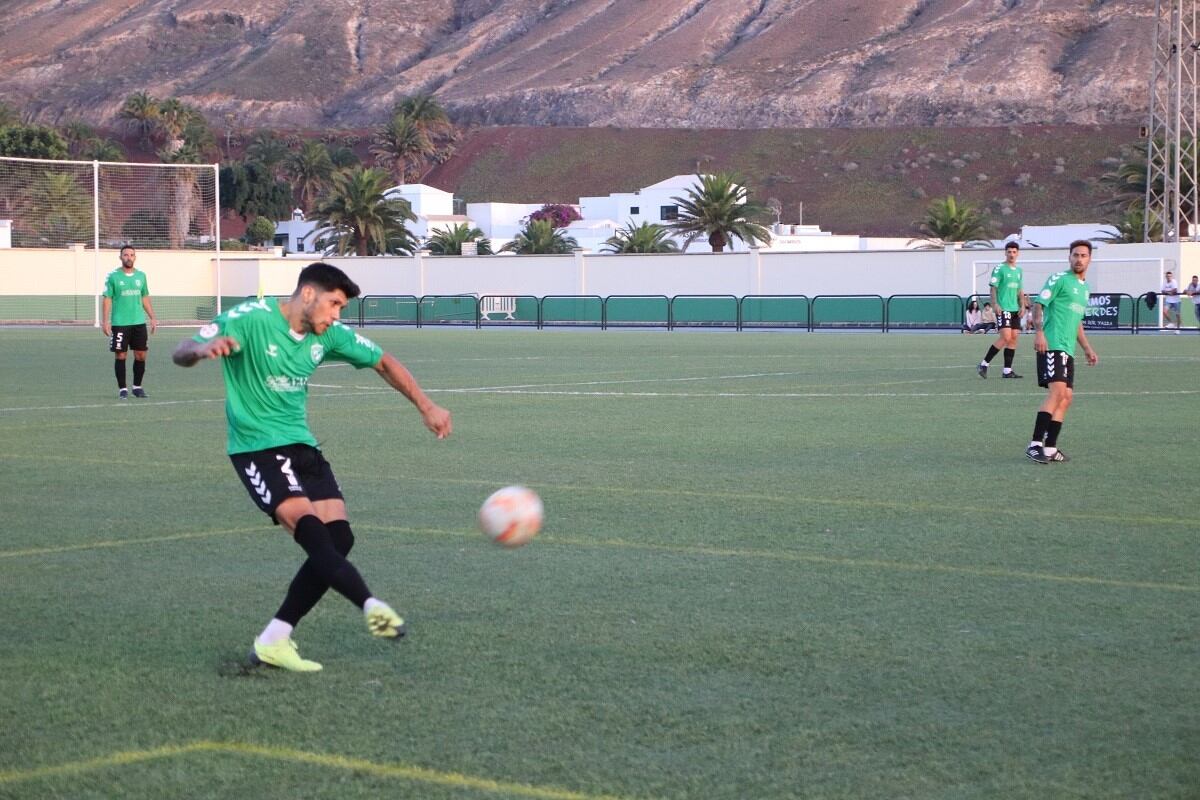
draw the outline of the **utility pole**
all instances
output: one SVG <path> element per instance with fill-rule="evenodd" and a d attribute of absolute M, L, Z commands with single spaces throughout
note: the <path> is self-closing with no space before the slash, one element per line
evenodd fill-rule
<path fill-rule="evenodd" d="M 1156 0 L 1154 52 L 1150 85 L 1150 114 L 1147 129 L 1147 169 L 1143 239 L 1149 241 L 1152 230 L 1162 230 L 1163 241 L 1174 242 L 1200 234 L 1200 205 L 1197 201 L 1197 83 L 1198 73 L 1197 0 Z"/>

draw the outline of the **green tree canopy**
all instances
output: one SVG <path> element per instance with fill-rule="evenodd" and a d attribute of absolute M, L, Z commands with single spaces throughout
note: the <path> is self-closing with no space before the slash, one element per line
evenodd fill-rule
<path fill-rule="evenodd" d="M 402 112 L 395 112 L 385 125 L 378 129 L 373 135 L 370 150 L 378 165 L 388 170 L 398 183 L 404 183 L 418 179 L 436 150 L 435 146 L 426 131 L 418 121 Z"/>
<path fill-rule="evenodd" d="M 334 167 L 328 148 L 321 141 L 311 140 L 304 144 L 299 151 L 291 154 L 287 162 L 287 170 L 293 191 L 299 199 L 301 207 L 307 212 L 314 209 L 320 195 L 329 187 Z"/>
<path fill-rule="evenodd" d="M 923 240 L 931 247 L 939 247 L 952 243 L 963 243 L 969 245 L 987 242 L 995 235 L 995 227 L 986 213 L 964 203 L 959 203 L 953 195 L 942 199 L 934 199 L 928 206 L 924 217 L 918 224 Z"/>
<path fill-rule="evenodd" d="M 735 237 L 751 245 L 757 242 L 769 243 L 772 237 L 763 222 L 774 216 L 765 205 L 748 199 L 748 191 L 732 173 L 717 173 L 700 176 L 700 183 L 689 189 L 686 197 L 671 198 L 678 204 L 678 219 L 670 225 L 671 229 L 685 238 L 684 251 L 695 239 L 705 237 L 714 252 L 721 252 Z"/>
<path fill-rule="evenodd" d="M 223 165 L 220 170 L 220 204 L 222 209 L 232 210 L 244 219 L 262 216 L 271 219 L 290 219 L 293 198 L 291 187 L 286 183 L 276 179 L 269 169 L 253 160 Z"/>
<path fill-rule="evenodd" d="M 616 233 L 605 241 L 602 251 L 616 253 L 660 253 L 677 252 L 680 248 L 670 236 L 670 230 L 661 225 L 644 222 L 637 226 L 630 222 L 618 229 Z"/>
<path fill-rule="evenodd" d="M 245 237 L 247 242 L 253 245 L 262 245 L 269 242 L 272 242 L 276 231 L 276 224 L 267 217 L 259 216 L 246 228 Z"/>
<path fill-rule="evenodd" d="M 458 223 L 447 229 L 434 229 L 425 246 L 435 255 L 461 255 L 463 243 L 473 240 L 477 243 L 477 255 L 489 255 L 493 254 L 490 241 L 479 228 L 471 227 L 465 223 Z"/>
<path fill-rule="evenodd" d="M 379 169 L 360 167 L 337 173 L 332 176 L 330 189 L 318 204 L 316 215 L 320 227 L 315 235 L 319 245 L 328 253 L 342 255 L 353 253 L 360 256 L 387 254 L 411 254 L 417 245 L 404 222 L 415 220 L 408 201 L 384 195 L 390 182 L 389 174 Z"/>
<path fill-rule="evenodd" d="M 572 252 L 578 245 L 577 240 L 568 236 L 560 229 L 556 229 L 549 220 L 538 220 L 530 219 L 514 239 L 501 248 L 501 252 L 512 252 L 523 255 L 534 254 L 563 254 Z"/>
<path fill-rule="evenodd" d="M 48 127 L 33 125 L 14 125 L 0 128 L 0 156 L 64 160 L 69 156 L 68 144 L 58 132 Z"/>
<path fill-rule="evenodd" d="M 148 147 L 153 133 L 157 130 L 159 113 L 159 101 L 145 92 L 139 91 L 128 96 L 118 114 L 118 118 L 128 129 L 137 134 L 143 147 Z"/>

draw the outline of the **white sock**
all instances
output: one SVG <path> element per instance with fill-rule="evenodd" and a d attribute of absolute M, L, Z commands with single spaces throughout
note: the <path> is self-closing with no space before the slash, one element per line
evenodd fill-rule
<path fill-rule="evenodd" d="M 1057 447 L 1051 447 L 1047 446 L 1043 448 L 1046 456 L 1050 457 L 1054 456 L 1057 452 Z"/>
<path fill-rule="evenodd" d="M 1043 447 L 1043 442 L 1035 440 L 1031 440 L 1029 447 Z"/>
<path fill-rule="evenodd" d="M 294 627 L 290 624 L 278 619 L 273 618 L 267 625 L 257 639 L 258 642 L 265 645 L 272 645 L 289 639 Z"/>
<path fill-rule="evenodd" d="M 1002 374 L 1009 374 L 1013 371 L 1012 368 L 1008 367 L 1004 367 L 1002 370 Z"/>
<path fill-rule="evenodd" d="M 381 606 L 386 606 L 386 604 L 372 596 L 365 601 L 363 608 L 364 613 L 368 613 L 375 608 Z"/>
<path fill-rule="evenodd" d="M 981 361 L 979 365 L 980 367 L 984 367 L 984 368 L 988 367 L 988 362 L 986 361 Z"/>

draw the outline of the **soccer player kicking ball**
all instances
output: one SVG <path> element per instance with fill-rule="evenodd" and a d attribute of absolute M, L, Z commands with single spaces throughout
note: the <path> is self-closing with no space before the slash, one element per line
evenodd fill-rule
<path fill-rule="evenodd" d="M 1038 412 L 1031 442 L 1026 450 L 1026 456 L 1036 463 L 1065 462 L 1070 460 L 1057 446 L 1057 440 L 1073 397 L 1074 353 L 1076 341 L 1083 349 L 1089 366 L 1098 364 L 1098 357 L 1085 336 L 1082 320 L 1088 307 L 1089 291 L 1085 279 L 1092 255 L 1092 244 L 1085 240 L 1077 240 L 1070 245 L 1070 271 L 1052 274 L 1035 301 L 1034 312 L 1035 345 L 1039 386 L 1047 388 L 1047 395 Z"/>
<path fill-rule="evenodd" d="M 441 440 L 452 433 L 451 413 L 429 400 L 409 371 L 391 355 L 338 321 L 349 299 L 359 296 L 359 288 L 340 268 L 316 262 L 302 269 L 293 295 L 281 303 L 272 298 L 244 303 L 226 312 L 176 348 L 172 360 L 188 368 L 202 359 L 221 359 L 227 395 L 228 453 L 236 471 L 258 507 L 289 532 L 308 556 L 291 583 L 282 605 L 254 642 L 253 660 L 292 671 L 313 672 L 322 669 L 321 664 L 301 658 L 291 636 L 293 629 L 331 587 L 363 610 L 370 634 L 395 640 L 406 633 L 404 621 L 393 609 L 373 596 L 358 571 L 346 558 L 355 542 L 340 487 L 306 423 L 307 380 L 323 360 L 344 361 L 357 368 L 370 367 L 416 406 L 426 427 Z"/>
<path fill-rule="evenodd" d="M 1017 264 L 1019 244 L 1014 241 L 1005 245 L 1005 262 L 994 267 L 989 282 L 992 308 L 996 310 L 998 337 L 990 347 L 977 368 L 978 375 L 986 380 L 989 365 L 992 359 L 1003 349 L 1004 359 L 1002 378 L 1011 379 L 1023 378 L 1012 369 L 1021 326 L 1020 319 L 1021 313 L 1027 304 L 1027 299 L 1023 291 L 1023 271 Z"/>

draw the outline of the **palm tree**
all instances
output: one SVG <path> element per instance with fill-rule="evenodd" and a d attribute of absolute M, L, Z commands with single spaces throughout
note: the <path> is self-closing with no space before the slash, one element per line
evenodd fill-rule
<path fill-rule="evenodd" d="M 771 212 L 763 204 L 749 200 L 746 188 L 730 172 L 700 176 L 700 183 L 689 189 L 687 198 L 673 197 L 678 206 L 678 219 L 670 225 L 671 229 L 684 237 L 684 251 L 696 238 L 705 237 L 714 252 L 722 252 L 733 237 L 752 245 L 756 242 L 769 244 L 771 237 L 767 228 L 759 221 L 771 218 Z"/>
<path fill-rule="evenodd" d="M 75 156 L 79 156 L 85 144 L 90 140 L 98 138 L 98 134 L 94 127 L 85 122 L 78 120 L 74 120 L 62 126 L 60 130 L 62 136 L 66 140 L 71 154 Z"/>
<path fill-rule="evenodd" d="M 157 121 L 157 128 L 167 143 L 168 147 L 179 147 L 175 143 L 182 141 L 184 131 L 191 120 L 193 110 L 177 98 L 171 97 L 159 104 L 159 111 Z"/>
<path fill-rule="evenodd" d="M 280 173 L 290 153 L 283 141 L 271 131 L 257 133 L 251 140 L 246 149 L 246 160 L 258 162 L 270 172 L 277 179 L 281 177 Z"/>
<path fill-rule="evenodd" d="M 572 252 L 578 245 L 577 240 L 564 234 L 563 230 L 554 228 L 549 220 L 535 220 L 531 219 L 515 238 L 501 248 L 501 252 L 512 252 L 523 255 L 536 254 L 563 254 Z"/>
<path fill-rule="evenodd" d="M 918 228 L 924 236 L 914 241 L 924 241 L 925 247 L 936 248 L 951 243 L 964 243 L 968 246 L 983 244 L 992 237 L 995 231 L 993 224 L 985 212 L 978 210 L 967 204 L 960 204 L 953 195 L 942 199 L 935 199 L 928 206 L 924 217 L 919 223 Z"/>
<path fill-rule="evenodd" d="M 448 229 L 434 229 L 433 233 L 426 242 L 426 247 L 435 255 L 462 255 L 462 244 L 472 240 L 476 242 L 478 255 L 493 255 L 490 239 L 486 238 L 480 229 L 471 227 L 465 223 L 459 223 Z"/>
<path fill-rule="evenodd" d="M 169 225 L 169 246 L 176 249 L 183 248 L 194 217 L 197 204 L 200 200 L 198 188 L 198 171 L 191 169 L 174 169 L 170 171 L 172 198 L 168 219 Z M 171 164 L 201 164 L 203 160 L 200 150 L 188 142 L 183 142 L 176 146 L 170 142 L 157 153 L 161 162 Z"/>
<path fill-rule="evenodd" d="M 112 162 L 125 161 L 125 153 L 119 144 L 109 139 L 96 137 L 88 140 L 83 143 L 78 153 L 79 157 L 89 160 Z"/>
<path fill-rule="evenodd" d="M 135 92 L 127 97 L 118 115 L 128 128 L 138 134 L 142 147 L 148 147 L 152 133 L 157 129 L 159 113 L 159 100 L 144 92 Z"/>
<path fill-rule="evenodd" d="M 1116 170 L 1104 174 L 1100 179 L 1100 183 L 1112 192 L 1112 197 L 1101 205 L 1118 212 L 1125 212 L 1140 208 L 1144 211 L 1148 176 L 1147 157 L 1145 151 L 1138 151 L 1121 163 Z M 1193 151 L 1191 139 L 1184 138 L 1181 142 L 1180 184 L 1179 188 L 1181 225 L 1180 238 L 1186 237 L 1188 221 L 1194 214 L 1189 200 L 1192 190 L 1191 180 Z M 1160 199 L 1164 196 L 1163 180 L 1159 176 L 1152 187 L 1154 195 Z M 1161 226 L 1156 225 L 1150 236 L 1151 241 L 1162 239 Z M 1163 153 L 1161 142 L 1154 152 Z M 1145 241 L 1144 231 L 1136 241 Z"/>
<path fill-rule="evenodd" d="M 602 249 L 606 252 L 619 253 L 662 253 L 677 252 L 679 248 L 675 241 L 670 238 L 670 231 L 664 226 L 645 222 L 635 227 L 631 220 L 626 226 L 619 228 L 615 234 L 607 239 Z"/>
<path fill-rule="evenodd" d="M 75 242 L 89 242 L 93 240 L 90 190 L 79 182 L 74 175 L 63 172 L 43 172 L 33 182 L 26 201 L 30 219 L 37 220 L 37 241 L 39 245 L 56 247 Z"/>
<path fill-rule="evenodd" d="M 306 141 L 301 150 L 288 157 L 287 169 L 293 191 L 300 199 L 301 206 L 306 213 L 313 209 L 320 195 L 329 187 L 334 168 L 329 151 L 325 144 L 316 140 Z"/>
<path fill-rule="evenodd" d="M 369 151 L 376 158 L 376 163 L 389 169 L 400 183 L 406 183 L 409 177 L 416 178 L 420 176 L 424 166 L 437 150 L 427 132 L 417 120 L 401 112 L 395 112 L 387 123 L 375 132 Z"/>
<path fill-rule="evenodd" d="M 1115 233 L 1098 236 L 1097 239 L 1112 243 L 1140 243 L 1146 241 L 1144 207 L 1135 206 L 1127 209 L 1123 215 L 1106 221 L 1108 225 L 1115 229 Z M 1151 227 L 1149 241 L 1162 240 L 1161 224 L 1156 220 Z"/>
<path fill-rule="evenodd" d="M 342 255 L 352 252 L 360 256 L 384 254 L 410 254 L 416 243 L 404 223 L 415 219 L 408 202 L 398 198 L 390 198 L 385 195 L 391 177 L 380 169 L 360 167 L 333 174 L 329 191 L 318 205 L 316 216 L 319 225 L 317 239 L 327 252 Z"/>
<path fill-rule="evenodd" d="M 459 133 L 442 106 L 431 95 L 421 94 L 404 98 L 393 107 L 393 114 L 401 113 L 414 120 L 427 136 L 434 148 L 431 158 L 439 163 L 445 163 L 455 151 L 455 145 L 459 138 Z"/>

